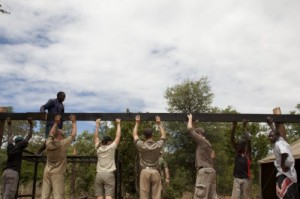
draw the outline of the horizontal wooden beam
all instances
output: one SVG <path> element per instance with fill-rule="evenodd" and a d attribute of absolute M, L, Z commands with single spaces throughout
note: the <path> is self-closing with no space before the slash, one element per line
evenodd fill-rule
<path fill-rule="evenodd" d="M 61 118 L 66 121 L 70 120 L 68 115 L 75 114 L 78 121 L 94 121 L 98 118 L 101 118 L 102 121 L 115 121 L 116 118 L 119 118 L 123 121 L 134 121 L 137 114 L 141 115 L 141 121 L 155 121 L 155 116 L 160 116 L 162 121 L 187 121 L 187 113 L 64 113 Z M 252 122 L 266 122 L 266 118 L 269 116 L 273 118 L 274 122 L 293 123 L 300 123 L 300 115 L 288 114 L 277 115 L 271 114 L 247 114 L 211 113 L 193 113 L 193 118 L 201 122 L 241 122 L 244 118 Z M 0 113 L 0 120 L 4 120 L 9 117 L 13 120 L 27 120 L 28 117 L 32 117 L 33 120 L 39 120 L 44 121 L 49 120 L 53 120 L 55 115 L 54 114 L 40 113 L 29 113 Z"/>

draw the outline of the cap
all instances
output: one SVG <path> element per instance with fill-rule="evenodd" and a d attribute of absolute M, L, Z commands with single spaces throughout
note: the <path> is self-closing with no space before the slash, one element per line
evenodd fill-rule
<path fill-rule="evenodd" d="M 16 143 L 24 140 L 25 139 L 21 136 L 18 136 L 14 139 L 15 143 Z"/>

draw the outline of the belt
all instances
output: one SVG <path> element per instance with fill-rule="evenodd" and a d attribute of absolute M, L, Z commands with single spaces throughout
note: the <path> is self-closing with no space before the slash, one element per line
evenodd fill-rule
<path fill-rule="evenodd" d="M 144 167 L 141 169 L 152 169 L 157 170 L 157 168 L 155 167 Z"/>

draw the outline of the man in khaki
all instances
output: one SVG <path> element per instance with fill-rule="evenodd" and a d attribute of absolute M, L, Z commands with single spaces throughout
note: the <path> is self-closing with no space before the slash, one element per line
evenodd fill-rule
<path fill-rule="evenodd" d="M 70 119 L 72 123 L 72 131 L 69 137 L 65 138 L 62 130 L 57 128 L 60 121 L 61 115 L 55 116 L 55 121 L 51 129 L 48 137 L 46 141 L 46 145 L 47 161 L 45 166 L 43 179 L 42 190 L 42 199 L 49 199 L 52 191 L 54 199 L 64 199 L 65 189 L 65 176 L 67 164 L 67 147 L 70 146 L 75 137 L 77 132 L 76 119 L 76 115 L 70 115 Z"/>
<path fill-rule="evenodd" d="M 144 129 L 143 133 L 147 141 L 140 140 L 138 134 L 138 129 L 140 122 L 140 117 L 138 114 L 135 118 L 136 122 L 133 131 L 133 138 L 138 150 L 140 154 L 140 165 L 141 169 L 140 178 L 140 199 L 147 199 L 149 198 L 154 199 L 161 199 L 161 191 L 162 187 L 161 182 L 161 177 L 159 173 L 159 162 L 160 152 L 163 146 L 165 139 L 165 133 L 161 123 L 160 117 L 156 115 L 155 119 L 160 131 L 161 136 L 159 141 L 153 141 L 153 133 L 151 129 Z M 149 196 L 151 192 L 152 196 Z"/>
<path fill-rule="evenodd" d="M 117 128 L 115 140 L 112 143 L 112 139 L 108 136 L 104 136 L 100 142 L 98 135 L 101 120 L 97 118 L 96 123 L 96 127 L 94 135 L 94 141 L 98 159 L 97 166 L 97 172 L 95 180 L 95 194 L 98 199 L 110 199 L 114 198 L 115 188 L 115 172 L 116 168 L 115 163 L 115 152 L 120 141 L 121 133 L 121 124 L 120 126 L 121 121 L 120 119 L 116 119 Z"/>
<path fill-rule="evenodd" d="M 213 152 L 212 147 L 210 143 L 204 136 L 204 129 L 200 128 L 194 128 L 192 118 L 192 114 L 188 114 L 188 125 L 187 123 L 188 134 L 192 137 L 196 144 L 195 166 L 197 170 L 197 174 L 195 188 L 194 199 L 217 199 L 216 188 L 216 173 L 213 167 Z"/>

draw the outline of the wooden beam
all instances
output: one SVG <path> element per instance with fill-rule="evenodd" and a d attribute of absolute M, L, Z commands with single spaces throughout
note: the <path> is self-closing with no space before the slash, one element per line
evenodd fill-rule
<path fill-rule="evenodd" d="M 75 114 L 78 121 L 94 121 L 98 118 L 101 118 L 102 121 L 115 121 L 116 118 L 119 118 L 123 121 L 134 121 L 137 114 L 141 115 L 141 121 L 155 121 L 155 117 L 156 115 L 160 116 L 162 121 L 187 121 L 187 113 L 64 113 L 61 118 L 66 121 L 69 120 L 69 114 Z M 266 122 L 266 118 L 269 116 L 273 118 L 274 122 L 291 123 L 300 123 L 300 115 L 283 114 L 279 115 L 271 114 L 232 114 L 226 113 L 222 114 L 214 113 L 193 113 L 193 118 L 201 122 L 242 122 L 243 118 L 249 120 L 249 122 Z M 54 114 L 40 113 L 0 113 L 0 120 L 4 120 L 9 117 L 13 120 L 27 120 L 28 117 L 32 117 L 34 121 L 35 120 L 40 120 L 44 121 L 49 120 L 53 120 L 55 115 Z"/>

